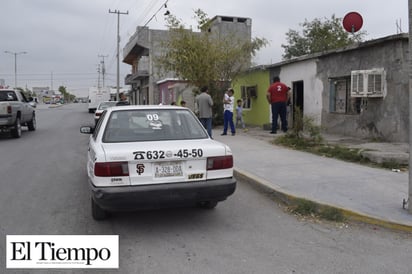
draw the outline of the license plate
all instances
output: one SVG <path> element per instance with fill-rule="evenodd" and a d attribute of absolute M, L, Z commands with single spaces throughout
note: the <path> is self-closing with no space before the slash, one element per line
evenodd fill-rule
<path fill-rule="evenodd" d="M 155 178 L 172 177 L 184 176 L 183 175 L 182 166 L 181 162 L 163 162 L 165 163 L 161 163 L 155 164 L 154 168 L 155 174 Z"/>

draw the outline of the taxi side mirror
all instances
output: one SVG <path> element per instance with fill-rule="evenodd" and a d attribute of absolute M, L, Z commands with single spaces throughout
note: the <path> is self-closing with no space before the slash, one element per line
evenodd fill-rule
<path fill-rule="evenodd" d="M 80 133 L 87 134 L 93 134 L 94 130 L 94 127 L 90 126 L 84 126 L 80 127 Z"/>

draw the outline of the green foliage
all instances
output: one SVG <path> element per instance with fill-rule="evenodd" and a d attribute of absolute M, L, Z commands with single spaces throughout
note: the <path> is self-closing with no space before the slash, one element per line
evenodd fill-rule
<path fill-rule="evenodd" d="M 167 18 L 167 26 L 169 29 L 169 36 L 161 44 L 164 50 L 162 55 L 156 57 L 156 63 L 158 67 L 159 74 L 169 74 L 173 72 L 175 76 L 181 79 L 185 79 L 188 83 L 196 87 L 209 86 L 209 92 L 218 106 L 223 97 L 223 91 L 236 76 L 250 67 L 251 61 L 251 57 L 255 55 L 258 50 L 267 44 L 266 39 L 260 38 L 254 38 L 250 41 L 246 41 L 236 36 L 236 33 L 220 37 L 209 31 L 210 20 L 202 10 L 199 9 L 195 11 L 195 17 L 198 23 L 198 29 L 202 32 L 193 32 L 192 30 L 186 29 L 181 21 L 171 14 Z M 216 111 L 223 112 L 222 108 Z"/>
<path fill-rule="evenodd" d="M 294 114 L 293 127 L 288 134 L 279 137 L 274 140 L 275 144 L 280 144 L 295 149 L 313 153 L 319 155 L 332 158 L 335 158 L 351 162 L 364 163 L 370 163 L 370 161 L 362 156 L 359 152 L 361 150 L 349 148 L 337 145 L 329 145 L 323 143 L 323 138 L 321 134 L 321 127 L 315 124 L 312 117 L 303 116 L 299 107 L 295 107 Z"/>
<path fill-rule="evenodd" d="M 370 162 L 359 153 L 360 149 L 353 149 L 345 147 L 338 145 L 320 145 L 318 146 L 313 148 L 312 151 L 317 154 L 320 155 L 327 157 L 334 158 L 351 162 L 364 163 Z"/>
<path fill-rule="evenodd" d="M 326 220 L 338 222 L 342 222 L 346 219 L 345 218 L 341 210 L 338 209 L 333 207 L 325 207 L 321 209 L 319 213 L 319 217 Z"/>
<path fill-rule="evenodd" d="M 308 141 L 314 142 L 315 143 L 319 143 L 323 141 L 323 139 L 321 135 L 321 127 L 315 124 L 314 120 L 312 117 L 304 116 L 303 117 L 302 112 L 299 107 L 295 107 L 294 110 L 294 114 L 293 125 L 291 131 L 290 131 L 293 138 L 298 139 L 303 138 L 303 133 L 308 133 L 309 137 Z"/>
<path fill-rule="evenodd" d="M 286 146 L 294 149 L 308 152 L 312 153 L 326 157 L 334 158 L 351 162 L 371 164 L 369 160 L 365 158 L 359 153 L 360 149 L 354 149 L 341 146 L 337 145 L 332 145 L 324 144 L 323 141 L 316 142 L 315 140 L 322 140 L 324 139 L 316 139 L 308 138 L 303 136 L 297 137 L 291 133 L 286 135 L 275 138 L 274 143 Z"/>
<path fill-rule="evenodd" d="M 282 145 L 288 147 L 298 150 L 300 150 L 307 151 L 308 145 L 308 141 L 304 138 L 297 136 L 292 133 L 288 133 L 288 134 L 275 138 L 273 142 L 276 144 Z"/>
<path fill-rule="evenodd" d="M 319 205 L 316 203 L 309 200 L 299 198 L 293 201 L 293 207 L 292 212 L 303 216 L 307 216 L 318 217 L 330 221 L 341 222 L 345 220 L 343 213 L 340 209 L 328 206 Z"/>
<path fill-rule="evenodd" d="M 197 29 L 201 31 L 207 31 L 210 25 L 210 20 L 208 16 L 203 10 L 199 9 L 198 9 L 194 11 L 195 13 L 195 19 L 197 19 L 198 24 Z"/>
<path fill-rule="evenodd" d="M 66 87 L 62 86 L 59 86 L 58 90 L 62 95 L 64 99 L 65 102 L 73 101 L 75 97 L 76 96 L 71 94 L 67 91 Z"/>
<path fill-rule="evenodd" d="M 185 79 L 195 86 L 200 87 L 218 81 L 229 81 L 242 72 L 249 68 L 251 57 L 255 55 L 257 50 L 266 45 L 266 40 L 258 38 L 252 39 L 252 41 L 244 41 L 235 37 L 235 34 L 222 37 L 216 37 L 209 32 L 195 32 L 180 27 L 169 29 L 169 38 L 161 43 L 165 50 L 162 55 L 156 57 L 156 61 L 160 73 L 167 73 L 174 72 L 177 77 Z M 176 23 L 173 18 L 172 22 Z"/>
<path fill-rule="evenodd" d="M 387 162 L 384 162 L 380 165 L 384 168 L 389 169 L 407 169 L 408 167 L 407 163 L 406 165 L 391 161 Z"/>
<path fill-rule="evenodd" d="M 293 209 L 293 213 L 295 213 L 303 215 L 311 215 L 316 214 L 317 210 L 318 210 L 317 207 L 316 203 L 313 202 L 305 199 L 297 199 L 295 202 L 295 208 Z"/>
<path fill-rule="evenodd" d="M 315 124 L 314 120 L 312 117 L 304 116 L 303 119 L 304 131 L 309 133 L 309 137 L 312 142 L 316 143 L 320 143 L 324 140 L 323 139 L 321 135 L 321 127 Z"/>
<path fill-rule="evenodd" d="M 328 50 L 340 48 L 363 40 L 367 33 L 364 30 L 353 34 L 346 32 L 342 26 L 342 19 L 332 15 L 330 19 L 326 18 L 323 20 L 316 18 L 312 21 L 307 21 L 305 18 L 305 22 L 300 24 L 302 28 L 302 32 L 295 30 L 289 30 L 286 35 L 287 44 L 283 44 L 281 45 L 284 50 L 283 58 L 287 60 L 294 57 L 298 57 L 303 55 L 327 51 Z"/>
<path fill-rule="evenodd" d="M 297 139 L 301 138 L 301 134 L 302 134 L 304 127 L 304 123 L 303 116 L 302 112 L 300 108 L 296 106 L 294 109 L 294 116 L 292 130 L 291 130 L 293 137 Z"/>

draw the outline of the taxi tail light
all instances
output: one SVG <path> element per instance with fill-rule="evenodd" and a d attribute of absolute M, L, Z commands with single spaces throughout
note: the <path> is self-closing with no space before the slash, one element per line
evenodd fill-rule
<path fill-rule="evenodd" d="M 94 172 L 95 176 L 104 177 L 125 176 L 129 176 L 128 166 L 128 162 L 97 162 L 99 163 L 95 163 L 95 165 Z"/>
<path fill-rule="evenodd" d="M 232 155 L 228 155 L 228 156 L 208 157 L 207 160 L 207 170 L 211 170 L 228 169 L 233 167 L 233 157 Z"/>

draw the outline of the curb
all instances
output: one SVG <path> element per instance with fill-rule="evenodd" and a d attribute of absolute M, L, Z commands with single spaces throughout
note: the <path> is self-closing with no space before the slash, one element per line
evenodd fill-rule
<path fill-rule="evenodd" d="M 286 192 L 280 191 L 273 186 L 273 184 L 262 178 L 256 176 L 246 171 L 234 167 L 234 176 L 238 180 L 246 181 L 248 183 L 257 187 L 265 193 L 273 195 L 274 197 L 287 205 L 291 205 L 296 204 L 297 200 L 307 200 L 307 198 L 297 196 Z M 346 219 L 353 221 L 366 223 L 367 224 L 374 225 L 390 229 L 395 230 L 406 232 L 412 232 L 412 226 L 401 224 L 388 220 L 381 219 L 351 210 L 333 205 L 323 203 L 313 200 L 308 200 L 319 206 L 317 207 L 324 208 L 333 208 L 340 211 Z"/>

